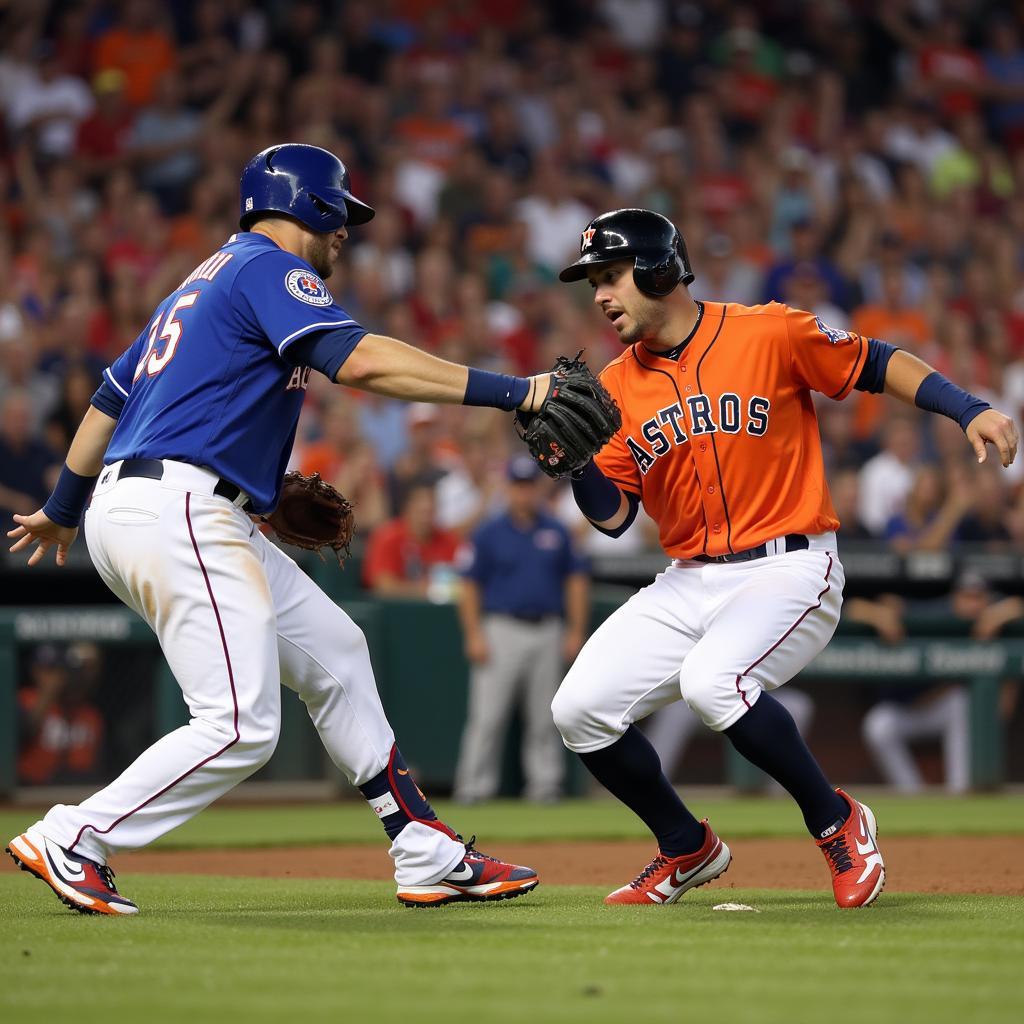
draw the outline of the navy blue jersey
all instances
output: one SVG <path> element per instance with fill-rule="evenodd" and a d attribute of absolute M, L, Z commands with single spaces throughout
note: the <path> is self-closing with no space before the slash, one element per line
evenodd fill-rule
<path fill-rule="evenodd" d="M 563 524 L 544 512 L 539 513 L 527 528 L 520 527 L 506 511 L 482 523 L 472 535 L 468 559 L 461 567 L 463 575 L 477 583 L 481 590 L 481 601 L 484 612 L 535 616 L 564 614 L 564 586 L 568 576 L 588 572 L 588 562 L 575 551 L 570 535 Z"/>
<path fill-rule="evenodd" d="M 160 303 L 147 327 L 126 352 L 104 371 L 105 379 L 125 401 L 104 460 L 108 463 L 127 458 L 164 458 L 204 466 L 248 492 L 255 512 L 270 511 L 276 504 L 310 373 L 309 367 L 292 365 L 288 347 L 319 332 L 343 332 L 349 353 L 366 333 L 333 299 L 324 282 L 306 262 L 285 251 L 264 235 L 247 232 L 233 235 L 224 246 L 193 271 L 179 287 Z"/>

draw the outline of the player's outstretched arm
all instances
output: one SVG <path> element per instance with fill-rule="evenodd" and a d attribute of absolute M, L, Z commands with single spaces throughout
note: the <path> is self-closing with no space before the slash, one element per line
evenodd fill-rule
<path fill-rule="evenodd" d="M 920 359 L 903 350 L 896 350 L 889 359 L 885 375 L 885 392 L 907 403 L 931 411 L 941 413 L 959 422 L 976 453 L 979 463 L 987 460 L 986 445 L 991 443 L 998 449 L 1002 466 L 1007 467 L 1012 463 L 1016 455 L 1019 439 L 1015 424 L 1008 416 L 992 408 L 984 401 L 962 390 Z"/>
<path fill-rule="evenodd" d="M 17 526 L 6 535 L 15 542 L 9 549 L 14 554 L 36 543 L 36 547 L 28 559 L 29 566 L 37 565 L 51 547 L 56 546 L 56 561 L 59 567 L 65 564 L 68 550 L 77 536 L 82 510 L 95 479 L 102 468 L 104 455 L 111 439 L 117 420 L 102 412 L 94 406 L 90 406 L 71 444 L 64 468 L 52 495 L 43 508 L 29 515 L 13 515 Z"/>
<path fill-rule="evenodd" d="M 335 380 L 340 384 L 403 400 L 447 404 L 471 404 L 531 412 L 539 408 L 548 390 L 549 373 L 528 378 L 510 377 L 477 370 L 441 359 L 391 337 L 367 334 L 359 342 L 336 373 Z"/>

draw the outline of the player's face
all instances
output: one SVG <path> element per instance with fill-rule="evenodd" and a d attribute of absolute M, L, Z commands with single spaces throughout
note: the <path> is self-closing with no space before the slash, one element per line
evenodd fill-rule
<path fill-rule="evenodd" d="M 304 258 L 322 278 L 326 279 L 330 277 L 332 273 L 340 252 L 341 243 L 348 237 L 347 229 L 343 226 L 333 232 L 319 233 L 309 232 L 307 236 L 307 251 Z"/>
<path fill-rule="evenodd" d="M 594 300 L 615 327 L 621 342 L 625 345 L 631 345 L 639 341 L 655 339 L 667 321 L 667 311 L 665 304 L 643 294 L 637 287 L 633 278 L 631 259 L 596 266 L 588 271 L 588 278 L 594 291 Z"/>

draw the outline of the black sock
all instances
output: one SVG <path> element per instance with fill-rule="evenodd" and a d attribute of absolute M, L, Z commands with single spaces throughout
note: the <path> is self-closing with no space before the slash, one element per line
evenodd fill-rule
<path fill-rule="evenodd" d="M 388 836 L 393 840 L 408 823 L 416 821 L 445 832 L 453 837 L 454 833 L 441 822 L 412 777 L 396 744 L 392 749 L 387 767 L 371 779 L 358 787 L 382 823 Z"/>
<path fill-rule="evenodd" d="M 664 774 L 656 751 L 641 731 L 633 724 L 619 740 L 610 746 L 595 752 L 579 754 L 584 765 L 603 786 L 641 818 L 657 838 L 661 852 L 671 858 L 694 852 L 704 844 L 705 830 L 684 805 Z"/>
<path fill-rule="evenodd" d="M 783 705 L 767 692 L 762 692 L 753 707 L 724 732 L 739 753 L 782 785 L 798 803 L 809 831 L 816 838 L 847 818 L 850 810 L 846 801 L 831 786 L 800 734 L 792 717 Z"/>

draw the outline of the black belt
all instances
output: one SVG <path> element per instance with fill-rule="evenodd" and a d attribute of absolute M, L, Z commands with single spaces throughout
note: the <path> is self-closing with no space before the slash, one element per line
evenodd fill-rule
<path fill-rule="evenodd" d="M 513 619 L 519 621 L 534 624 L 538 624 L 552 618 L 559 618 L 558 614 L 553 612 L 535 613 L 511 612 L 496 612 L 495 614 Z"/>
<path fill-rule="evenodd" d="M 728 563 L 745 562 L 768 556 L 767 544 L 763 544 L 753 548 L 738 552 L 714 556 L 706 555 L 695 556 L 693 560 L 705 563 Z M 809 541 L 806 535 L 794 534 L 785 536 L 785 549 L 787 553 L 799 550 L 807 550 L 809 546 Z"/>
<path fill-rule="evenodd" d="M 118 474 L 118 479 L 136 477 L 157 480 L 163 479 L 164 467 L 162 460 L 145 458 L 123 459 Z M 233 502 L 243 493 L 241 488 L 220 477 L 212 493 Z M 246 511 L 249 506 L 248 500 L 241 508 Z"/>

